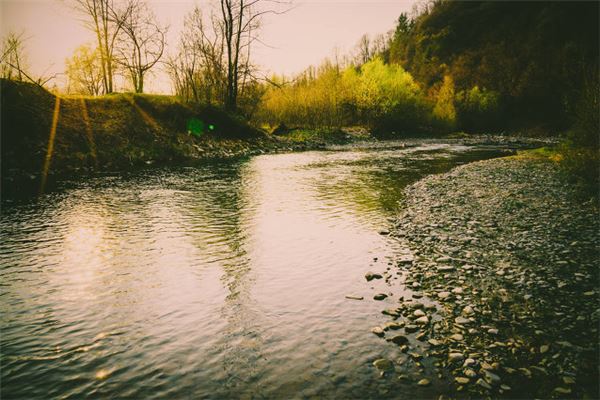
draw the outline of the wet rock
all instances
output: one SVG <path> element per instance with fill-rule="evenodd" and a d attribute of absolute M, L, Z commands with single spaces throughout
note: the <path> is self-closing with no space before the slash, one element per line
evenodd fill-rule
<path fill-rule="evenodd" d="M 499 385 L 501 381 L 501 378 L 497 375 L 487 370 L 485 371 L 484 372 L 484 378 L 486 381 L 488 383 L 492 385 Z"/>
<path fill-rule="evenodd" d="M 392 361 L 385 359 L 381 358 L 383 359 L 378 359 L 373 362 L 373 366 L 375 366 L 378 370 L 383 371 L 390 371 L 394 369 L 394 365 Z"/>
<path fill-rule="evenodd" d="M 572 393 L 572 390 L 569 388 L 560 387 L 556 387 L 555 389 L 554 387 L 553 393 L 557 395 L 568 395 Z"/>
<path fill-rule="evenodd" d="M 445 291 L 438 293 L 437 296 L 440 300 L 444 300 L 450 297 L 451 293 L 447 291 Z"/>
<path fill-rule="evenodd" d="M 562 379 L 564 383 L 568 385 L 572 385 L 575 384 L 575 379 L 571 377 L 567 376 L 563 376 Z"/>
<path fill-rule="evenodd" d="M 387 309 L 382 311 L 383 314 L 388 315 L 394 317 L 399 317 L 401 314 L 399 310 L 395 309 Z"/>
<path fill-rule="evenodd" d="M 365 279 L 368 281 L 371 281 L 375 279 L 380 279 L 384 277 L 382 275 L 378 273 L 369 272 L 365 275 Z"/>
<path fill-rule="evenodd" d="M 346 299 L 357 300 L 363 300 L 364 298 L 363 296 L 347 295 L 345 297 Z"/>
<path fill-rule="evenodd" d="M 455 341 L 463 341 L 464 339 L 463 335 L 457 333 L 455 334 L 454 334 L 449 338 Z"/>
<path fill-rule="evenodd" d="M 466 377 L 473 378 L 477 377 L 477 373 L 472 369 L 468 368 L 463 371 L 463 372 Z"/>
<path fill-rule="evenodd" d="M 388 340 L 398 345 L 403 345 L 408 343 L 409 341 L 409 340 L 406 336 L 402 335 L 397 335 L 390 339 L 388 339 Z"/>
<path fill-rule="evenodd" d="M 425 312 L 420 309 L 418 309 L 413 312 L 413 316 L 417 318 L 422 317 L 426 315 Z"/>
<path fill-rule="evenodd" d="M 371 332 L 376 335 L 380 337 L 384 336 L 385 332 L 384 331 L 381 327 L 375 327 L 371 329 Z"/>
<path fill-rule="evenodd" d="M 424 378 L 420 380 L 416 383 L 420 386 L 428 386 L 430 385 L 430 381 L 428 379 Z"/>
<path fill-rule="evenodd" d="M 414 261 L 414 257 L 412 256 L 407 256 L 409 255 L 405 256 L 396 261 L 400 265 L 409 265 L 413 263 Z"/>
<path fill-rule="evenodd" d="M 458 384 L 463 385 L 465 385 L 469 383 L 470 379 L 466 377 L 456 377 L 455 380 Z"/>
<path fill-rule="evenodd" d="M 476 363 L 476 361 L 472 358 L 467 358 L 464 362 L 463 366 L 466 367 L 474 366 Z"/>
<path fill-rule="evenodd" d="M 389 322 L 384 325 L 384 330 L 397 330 L 402 328 L 403 326 L 404 328 L 404 323 L 394 322 Z"/>
<path fill-rule="evenodd" d="M 487 382 L 480 378 L 480 379 L 477 380 L 476 384 L 481 387 L 488 390 L 491 390 L 492 388 Z"/>

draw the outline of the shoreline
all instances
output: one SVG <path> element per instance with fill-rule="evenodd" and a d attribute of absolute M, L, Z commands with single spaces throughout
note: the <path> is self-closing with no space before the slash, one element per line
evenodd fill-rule
<path fill-rule="evenodd" d="M 391 316 L 404 327 L 406 335 L 424 343 L 427 350 L 418 357 L 432 358 L 435 371 L 421 371 L 430 379 L 453 379 L 454 391 L 450 396 L 469 397 L 493 396 L 505 398 L 598 397 L 598 292 L 597 288 L 600 233 L 597 208 L 591 203 L 581 204 L 554 162 L 517 157 L 507 157 L 471 163 L 458 167 L 446 174 L 429 176 L 407 188 L 402 199 L 403 210 L 390 234 L 411 250 L 397 259 L 399 280 L 412 295 L 402 300 Z M 408 340 L 389 339 L 401 331 L 392 331 L 383 327 L 377 334 L 407 347 L 402 349 L 412 355 Z M 436 306 L 422 304 L 425 299 Z"/>

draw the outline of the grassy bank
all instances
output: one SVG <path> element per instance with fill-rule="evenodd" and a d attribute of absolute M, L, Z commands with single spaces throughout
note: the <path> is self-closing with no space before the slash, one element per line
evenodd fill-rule
<path fill-rule="evenodd" d="M 160 96 L 121 94 L 98 97 L 58 97 L 34 85 L 3 80 L 1 84 L 2 106 L 2 165 L 4 173 L 15 169 L 25 171 L 40 171 L 50 157 L 50 167 L 55 170 L 71 170 L 83 168 L 105 169 L 150 162 L 162 162 L 196 156 L 199 151 L 196 146 L 204 147 L 211 142 L 243 138 L 247 140 L 265 139 L 265 135 L 242 121 L 215 108 L 189 106 L 170 96 Z M 188 133 L 191 127 L 196 135 Z M 50 146 L 53 153 L 47 154 Z"/>
<path fill-rule="evenodd" d="M 579 196 L 586 198 L 592 198 L 597 202 L 600 197 L 600 152 L 598 148 L 577 146 L 567 141 L 564 141 L 558 145 L 550 147 L 543 147 L 531 150 L 524 150 L 520 151 L 511 158 L 521 160 L 544 160 L 556 163 L 567 181 L 575 187 Z"/>
<path fill-rule="evenodd" d="M 327 135 L 322 133 L 273 135 L 253 127 L 242 119 L 215 107 L 185 103 L 172 96 L 131 94 L 125 93 L 97 97 L 63 96 L 59 98 L 38 86 L 20 82 L 1 80 L 2 119 L 1 123 L 2 187 L 23 175 L 36 180 L 47 174 L 72 174 L 77 172 L 117 170 L 152 164 L 177 164 L 204 158 L 220 158 L 276 151 L 302 150 L 350 140 L 350 135 Z"/>

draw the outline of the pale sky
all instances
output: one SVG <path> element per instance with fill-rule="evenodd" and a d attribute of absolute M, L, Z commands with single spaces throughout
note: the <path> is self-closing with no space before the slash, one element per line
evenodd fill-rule
<path fill-rule="evenodd" d="M 326 57 L 331 57 L 336 47 L 343 54 L 350 52 L 363 34 L 375 35 L 392 30 L 400 13 L 410 11 L 417 0 L 295 0 L 290 11 L 282 15 L 270 15 L 264 18 L 260 37 L 267 46 L 259 44 L 253 49 L 253 61 L 261 67 L 264 73 L 294 74 L 300 72 L 310 65 L 317 65 Z M 64 72 L 64 62 L 79 45 L 93 42 L 95 37 L 83 27 L 78 14 L 71 8 L 72 0 L 0 0 L 0 32 L 3 37 L 8 31 L 25 32 L 27 53 L 30 69 L 35 75 L 60 73 Z M 185 16 L 197 4 L 208 13 L 210 8 L 211 0 L 175 0 L 171 1 L 148 0 L 151 6 L 163 24 L 169 24 L 168 50 L 175 52 Z M 147 78 L 147 91 L 170 93 L 170 84 L 165 74 L 157 70 L 154 78 Z M 61 85 L 61 77 L 57 84 Z"/>

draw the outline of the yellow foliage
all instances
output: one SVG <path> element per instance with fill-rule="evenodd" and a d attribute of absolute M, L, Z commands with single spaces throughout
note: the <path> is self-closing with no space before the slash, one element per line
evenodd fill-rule
<path fill-rule="evenodd" d="M 363 122 L 394 110 L 399 106 L 412 102 L 420 95 L 420 89 L 409 74 L 398 65 L 384 64 L 380 58 L 375 58 L 358 68 L 351 66 L 342 70 L 336 65 L 326 62 L 318 68 L 318 73 L 315 77 L 310 71 L 296 78 L 293 84 L 286 84 L 279 78 L 276 85 L 268 89 L 263 97 L 259 119 L 263 122 L 274 124 L 281 122 L 309 126 L 339 126 L 350 123 Z"/>
<path fill-rule="evenodd" d="M 456 111 L 454 102 L 455 98 L 455 91 L 454 82 L 451 76 L 447 75 L 444 78 L 443 83 L 438 93 L 436 103 L 433 112 L 434 116 L 435 116 L 449 125 L 453 127 L 456 122 Z"/>

